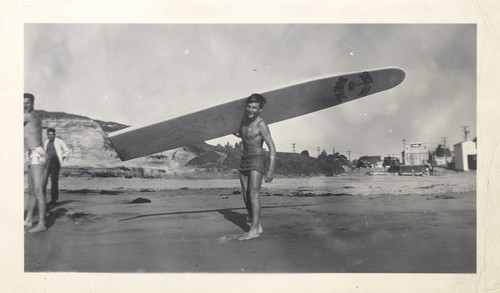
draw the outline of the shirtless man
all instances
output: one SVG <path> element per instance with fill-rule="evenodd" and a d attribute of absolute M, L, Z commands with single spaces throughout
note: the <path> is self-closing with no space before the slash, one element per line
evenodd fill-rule
<path fill-rule="evenodd" d="M 266 183 L 272 182 L 276 158 L 276 153 L 275 146 L 268 127 L 264 120 L 259 115 L 266 102 L 265 98 L 261 95 L 257 94 L 252 94 L 247 100 L 245 115 L 241 123 L 239 131 L 236 135 L 242 139 L 243 148 L 243 152 L 239 169 L 240 173 L 240 181 L 243 193 L 243 197 L 249 216 L 250 230 L 237 239 L 242 240 L 248 240 L 259 237 L 263 231 L 260 222 L 261 207 L 259 195 L 263 177 Z M 262 147 L 264 141 L 269 149 L 269 166 L 266 171 L 266 157 Z"/>
<path fill-rule="evenodd" d="M 45 196 L 43 191 L 44 175 L 44 171 L 46 160 L 45 152 L 42 146 L 42 125 L 41 120 L 34 111 L 34 101 L 35 97 L 31 94 L 25 92 L 24 97 L 24 143 L 28 173 L 29 192 L 27 216 L 24 222 L 24 226 L 31 229 L 27 230 L 31 233 L 45 231 L 46 227 L 45 215 L 46 211 L 46 205 Z M 33 224 L 33 214 L 38 203 L 39 220 L 37 225 L 32 228 Z"/>

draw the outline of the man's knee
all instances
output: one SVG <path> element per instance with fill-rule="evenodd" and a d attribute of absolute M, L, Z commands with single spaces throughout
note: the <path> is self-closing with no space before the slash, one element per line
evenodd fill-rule
<path fill-rule="evenodd" d="M 33 189 L 33 193 L 36 198 L 43 198 L 43 189 L 40 187 L 36 187 L 34 188 Z"/>
<path fill-rule="evenodd" d="M 255 198 L 259 198 L 258 197 L 260 193 L 260 190 L 256 189 L 252 189 L 249 193 L 249 197 L 253 199 Z"/>

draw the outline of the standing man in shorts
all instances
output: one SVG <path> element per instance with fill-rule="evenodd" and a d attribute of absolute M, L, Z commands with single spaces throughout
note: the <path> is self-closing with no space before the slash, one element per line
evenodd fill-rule
<path fill-rule="evenodd" d="M 46 160 L 45 152 L 42 146 L 42 123 L 40 118 L 34 111 L 34 104 L 35 96 L 29 93 L 24 93 L 24 140 L 25 156 L 28 174 L 29 191 L 27 216 L 24 222 L 24 226 L 31 229 L 27 230 L 31 233 L 45 231 L 47 227 L 45 219 L 46 207 L 45 197 L 43 189 L 44 179 L 44 172 Z M 33 214 L 38 204 L 38 208 L 39 220 L 37 225 L 33 228 Z"/>
<path fill-rule="evenodd" d="M 247 104 L 244 117 L 241 123 L 239 131 L 236 135 L 242 139 L 243 151 L 239 170 L 240 172 L 240 181 L 243 193 L 243 197 L 249 216 L 250 230 L 237 239 L 241 240 L 248 240 L 259 237 L 263 231 L 260 222 L 261 207 L 259 195 L 263 177 L 266 183 L 272 182 L 276 158 L 276 149 L 268 127 L 264 120 L 259 115 L 267 101 L 261 94 L 252 94 L 247 100 Z M 265 142 L 269 149 L 269 165 L 266 169 L 266 156 L 262 147 Z"/>

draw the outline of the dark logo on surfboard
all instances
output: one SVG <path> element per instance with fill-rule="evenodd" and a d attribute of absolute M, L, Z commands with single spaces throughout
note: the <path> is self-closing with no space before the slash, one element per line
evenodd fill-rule
<path fill-rule="evenodd" d="M 363 97 L 369 94 L 371 90 L 371 86 L 370 85 L 373 81 L 371 74 L 367 72 L 363 72 L 357 76 L 357 80 L 349 80 L 349 78 L 343 76 L 338 79 L 334 86 L 334 95 L 338 102 L 343 102 L 349 99 L 347 95 L 351 96 L 355 95 L 358 97 Z M 359 93 L 352 93 L 359 90 Z"/>
<path fill-rule="evenodd" d="M 360 75 L 359 76 L 362 80 L 363 84 L 366 85 L 371 84 L 373 81 L 373 79 L 370 73 L 366 72 L 364 72 Z"/>

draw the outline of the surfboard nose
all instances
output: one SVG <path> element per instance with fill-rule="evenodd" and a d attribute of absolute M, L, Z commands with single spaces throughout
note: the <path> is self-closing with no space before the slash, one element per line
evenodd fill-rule
<path fill-rule="evenodd" d="M 398 85 L 403 82 L 406 76 L 406 74 L 404 70 L 400 68 L 396 67 L 393 67 L 388 77 L 387 78 L 387 82 L 388 84 L 392 84 L 394 86 Z"/>

